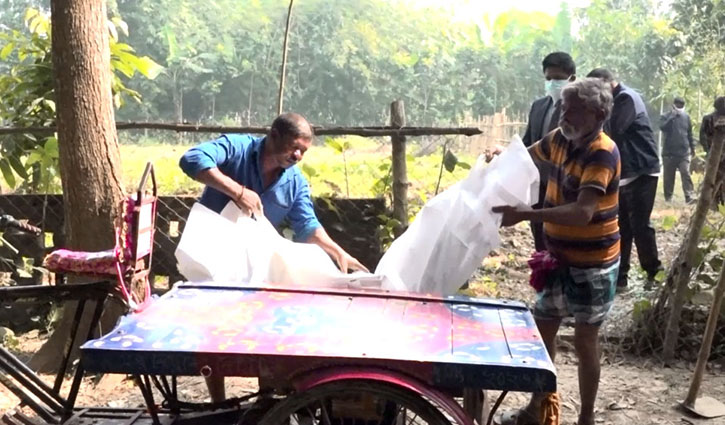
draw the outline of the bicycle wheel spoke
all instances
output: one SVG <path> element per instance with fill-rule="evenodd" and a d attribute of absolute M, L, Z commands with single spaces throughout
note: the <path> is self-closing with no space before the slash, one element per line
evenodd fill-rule
<path fill-rule="evenodd" d="M 320 405 L 322 422 L 323 425 L 332 425 L 330 418 L 330 416 L 327 411 L 324 399 L 319 401 Z"/>
<path fill-rule="evenodd" d="M 263 425 L 295 425 L 291 420 L 294 416 L 300 425 L 350 425 L 354 424 L 379 425 L 452 425 L 446 411 L 436 404 L 415 393 L 392 385 L 362 380 L 352 380 L 348 382 L 336 382 L 319 386 L 310 390 L 290 395 L 265 416 Z"/>

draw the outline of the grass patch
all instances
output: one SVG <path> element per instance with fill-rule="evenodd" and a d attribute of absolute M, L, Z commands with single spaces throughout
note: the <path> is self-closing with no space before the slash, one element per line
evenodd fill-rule
<path fill-rule="evenodd" d="M 325 145 L 317 145 L 310 149 L 300 165 L 310 184 L 314 196 L 349 197 L 354 198 L 384 196 L 391 192 L 391 187 L 379 184 L 380 180 L 389 176 L 390 160 L 390 146 L 371 139 L 359 137 L 345 138 L 351 147 L 345 151 L 345 161 L 341 153 Z M 126 190 L 133 190 L 143 172 L 146 162 L 152 160 L 155 168 L 159 192 L 165 195 L 199 195 L 203 186 L 184 175 L 178 165 L 179 158 L 193 145 L 143 143 L 145 144 L 121 145 L 122 169 Z M 438 178 L 441 160 L 440 151 L 430 155 L 415 157 L 408 155 L 408 180 L 410 184 L 409 191 L 411 206 L 423 205 L 434 192 Z M 451 173 L 443 171 L 440 191 L 466 176 L 469 171 L 458 167 Z M 463 155 L 460 160 L 472 164 L 476 159 Z M 347 162 L 347 174 L 345 170 L 345 162 Z"/>

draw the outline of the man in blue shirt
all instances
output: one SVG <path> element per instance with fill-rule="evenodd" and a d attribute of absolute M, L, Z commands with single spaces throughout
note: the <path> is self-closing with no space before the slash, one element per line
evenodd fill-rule
<path fill-rule="evenodd" d="M 360 262 L 351 256 L 332 240 L 320 224 L 315 214 L 307 181 L 296 166 L 312 143 L 313 131 L 306 119 L 299 114 L 288 113 L 278 116 L 273 122 L 269 134 L 265 137 L 254 137 L 250 135 L 228 134 L 190 149 L 181 158 L 180 167 L 190 177 L 206 185 L 200 201 L 205 206 L 219 213 L 231 199 L 243 210 L 257 215 L 264 214 L 276 228 L 286 219 L 290 221 L 296 241 L 317 244 L 332 257 L 342 271 L 355 270 L 369 271 Z M 212 401 L 218 402 L 225 399 L 223 376 L 211 376 L 207 380 Z"/>
<path fill-rule="evenodd" d="M 313 136 L 312 128 L 302 115 L 287 112 L 274 119 L 269 135 L 259 138 L 250 135 L 226 134 L 215 140 L 204 143 L 187 151 L 180 160 L 180 167 L 190 177 L 207 185 L 200 199 L 201 204 L 219 213 L 229 201 L 233 200 L 242 210 L 257 214 L 263 213 L 275 227 L 279 227 L 286 218 L 290 221 L 296 241 L 316 244 L 329 254 L 342 270 L 367 270 L 361 263 L 346 252 L 330 238 L 317 219 L 310 196 L 309 184 L 296 165 L 311 145 Z"/>

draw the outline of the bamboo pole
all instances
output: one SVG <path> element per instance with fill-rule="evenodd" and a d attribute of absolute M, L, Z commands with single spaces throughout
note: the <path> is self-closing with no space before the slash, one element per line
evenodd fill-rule
<path fill-rule="evenodd" d="M 316 135 L 354 135 L 368 137 L 413 136 L 444 135 L 461 135 L 470 136 L 482 134 L 482 130 L 477 127 L 412 127 L 372 126 L 348 127 L 317 127 L 313 128 Z M 209 133 L 238 133 L 267 134 L 270 128 L 257 126 L 245 127 L 165 123 L 149 122 L 116 122 L 117 130 L 147 129 L 182 132 Z M 5 135 L 30 133 L 35 134 L 52 134 L 57 131 L 55 126 L 47 127 L 0 127 L 0 136 Z"/>
<path fill-rule="evenodd" d="M 700 348 L 696 365 L 688 392 L 684 402 L 685 405 L 694 408 L 696 400 L 699 394 L 701 384 L 707 361 L 710 355 L 714 334 L 716 330 L 723 300 L 723 295 L 725 295 L 725 264 L 721 269 L 718 284 L 714 292 L 714 297 L 703 337 L 703 341 Z"/>
<path fill-rule="evenodd" d="M 283 109 L 283 99 L 285 83 L 288 47 L 289 37 L 289 33 L 291 25 L 292 11 L 294 0 L 290 0 L 287 17 L 282 56 L 282 63 L 280 76 L 280 80 L 278 102 L 278 114 L 281 114 Z"/>

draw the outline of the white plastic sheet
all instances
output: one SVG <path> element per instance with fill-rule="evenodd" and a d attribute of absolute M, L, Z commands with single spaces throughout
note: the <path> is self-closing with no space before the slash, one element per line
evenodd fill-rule
<path fill-rule="evenodd" d="M 538 194 L 538 171 L 520 139 L 516 136 L 506 150 L 487 165 L 480 157 L 467 177 L 427 203 L 404 234 L 394 242 L 381 260 L 374 274 L 360 273 L 349 275 L 341 273 L 327 254 L 319 247 L 312 244 L 294 243 L 282 237 L 263 216 L 256 220 L 245 216 L 231 201 L 220 215 L 199 204 L 193 205 L 176 253 L 180 272 L 190 281 L 216 281 L 231 284 L 251 284 L 267 282 L 303 286 L 381 286 L 386 289 L 445 294 L 454 293 L 472 274 L 489 252 L 500 244 L 498 233 L 501 216 L 490 211 L 495 205 L 535 204 Z"/>
<path fill-rule="evenodd" d="M 219 215 L 198 203 L 193 205 L 176 252 L 179 270 L 186 279 L 193 282 L 215 281 L 227 284 L 257 284 L 269 282 L 286 285 L 309 286 L 339 286 L 348 287 L 371 286 L 379 287 L 382 279 L 366 273 L 343 274 L 325 252 L 317 245 L 289 241 L 280 235 L 264 216 L 253 219 L 246 215 L 231 201 Z"/>
<path fill-rule="evenodd" d="M 520 139 L 517 135 L 505 150 L 487 166 L 481 156 L 467 177 L 429 201 L 418 214 L 406 232 L 394 241 L 377 266 L 375 273 L 385 277 L 384 286 L 391 289 L 444 294 L 455 293 L 474 272 L 486 255 L 500 244 L 498 231 L 502 217 L 492 212 L 492 207 L 502 205 L 534 204 L 538 198 L 538 170 Z"/>

